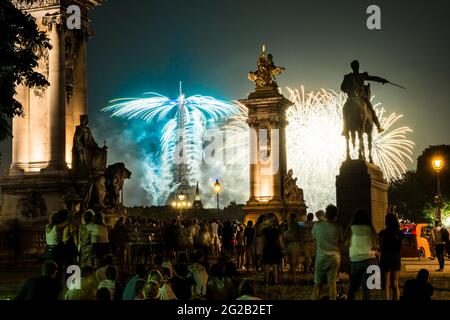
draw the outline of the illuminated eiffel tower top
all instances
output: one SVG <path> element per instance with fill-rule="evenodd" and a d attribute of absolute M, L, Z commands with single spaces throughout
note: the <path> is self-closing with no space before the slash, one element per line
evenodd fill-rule
<path fill-rule="evenodd" d="M 195 208 L 203 208 L 203 206 L 200 195 L 198 182 L 197 181 L 196 187 L 195 196 L 193 204 L 194 209 Z"/>

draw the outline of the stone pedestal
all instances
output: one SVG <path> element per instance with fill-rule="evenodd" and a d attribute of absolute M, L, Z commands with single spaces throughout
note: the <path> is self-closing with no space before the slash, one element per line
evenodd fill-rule
<path fill-rule="evenodd" d="M 388 201 L 387 191 L 388 189 L 388 183 L 384 178 L 381 170 L 375 165 L 362 160 L 347 160 L 342 163 L 339 174 L 336 178 L 336 189 L 337 205 L 339 209 L 339 223 L 344 229 L 351 223 L 355 209 L 360 208 L 364 208 L 371 214 L 372 224 L 377 232 L 381 231 L 384 227 L 384 219 L 387 211 Z"/>
<path fill-rule="evenodd" d="M 66 24 L 68 2 L 63 0 L 41 1 L 24 1 L 12 0 L 13 5 L 34 17 L 39 30 L 46 33 L 52 46 L 51 50 L 41 49 L 36 52 L 39 60 L 35 70 L 45 76 L 50 85 L 45 88 L 30 88 L 23 85 L 18 86 L 16 98 L 23 105 L 24 117 L 14 117 L 12 124 L 13 135 L 12 144 L 12 163 L 6 175 L 0 179 L 1 196 L 0 231 L 1 239 L 9 231 L 11 220 L 18 218 L 21 229 L 21 246 L 25 253 L 41 252 L 44 244 L 43 228 L 48 222 L 49 215 L 67 207 L 66 196 L 72 188 L 77 189 L 86 187 L 86 182 L 75 181 L 70 175 L 71 156 L 73 133 L 78 121 L 80 114 L 87 114 L 86 91 L 86 42 L 91 33 L 90 21 L 87 15 L 90 9 L 102 4 L 105 0 L 77 0 L 72 3 L 81 8 L 81 29 L 68 29 Z M 0 242 L 0 255 L 5 251 Z"/>
<path fill-rule="evenodd" d="M 239 101 L 248 108 L 248 124 L 250 129 L 249 152 L 250 197 L 243 209 L 247 214 L 246 220 L 256 221 L 260 214 L 275 213 L 281 221 L 285 220 L 290 213 L 302 213 L 307 211 L 302 195 L 292 201 L 285 198 L 284 181 L 287 175 L 286 160 L 286 139 L 285 128 L 287 124 L 285 112 L 293 103 L 280 94 L 276 88 L 270 87 L 259 87 L 245 99 Z"/>

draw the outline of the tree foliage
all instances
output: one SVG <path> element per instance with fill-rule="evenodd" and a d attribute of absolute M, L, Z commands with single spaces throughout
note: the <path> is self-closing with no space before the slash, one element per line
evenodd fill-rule
<path fill-rule="evenodd" d="M 393 204 L 397 206 L 397 210 L 400 216 L 414 222 L 429 222 L 434 220 L 434 214 L 437 206 L 433 203 L 434 197 L 437 193 L 437 175 L 432 165 L 432 159 L 437 154 L 444 159 L 444 166 L 440 173 L 441 193 L 444 199 L 444 205 L 450 198 L 450 145 L 439 145 L 437 146 L 431 146 L 424 150 L 422 154 L 418 157 L 417 167 L 417 171 L 408 171 L 400 178 L 391 181 L 388 192 L 389 204 Z"/>
<path fill-rule="evenodd" d="M 0 97 L 0 142 L 11 136 L 11 119 L 16 116 L 23 116 L 23 109 L 21 103 L 15 99 L 16 89 L 17 86 L 23 84 L 29 87 L 44 87 L 49 85 L 47 79 L 41 74 L 35 71 L 38 64 L 38 57 L 36 53 L 39 48 L 46 49 L 52 49 L 45 32 L 39 31 L 35 19 L 30 15 L 18 9 L 12 4 L 10 0 L 0 0 Z M 30 0 L 25 0 L 21 2 L 33 2 Z"/>

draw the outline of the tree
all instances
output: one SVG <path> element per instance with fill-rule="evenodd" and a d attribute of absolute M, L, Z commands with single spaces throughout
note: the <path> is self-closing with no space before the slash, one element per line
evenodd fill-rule
<path fill-rule="evenodd" d="M 439 145 L 437 146 L 430 146 L 422 152 L 418 159 L 416 171 L 409 171 L 403 174 L 401 178 L 392 180 L 389 187 L 388 194 L 389 204 L 393 204 L 397 206 L 397 211 L 401 217 L 414 222 L 431 222 L 434 218 L 434 213 L 437 206 L 432 202 L 437 191 L 436 180 L 436 173 L 432 165 L 432 159 L 438 153 L 444 160 L 444 166 L 440 173 L 441 191 L 445 204 L 445 199 L 450 199 L 450 145 Z M 449 206 L 445 207 L 450 210 Z"/>
<path fill-rule="evenodd" d="M 50 85 L 44 76 L 33 69 L 37 67 L 39 58 L 36 53 L 38 49 L 51 49 L 50 43 L 44 31 L 39 31 L 35 19 L 30 15 L 16 8 L 11 2 L 11 0 L 2 0 L 0 3 L 0 28 L 1 32 L 0 45 L 0 142 L 11 136 L 11 119 L 16 116 L 23 116 L 23 109 L 21 103 L 15 99 L 16 87 L 21 84 L 31 87 L 44 87 Z M 15 2 L 33 2 L 33 0 L 18 0 Z"/>
<path fill-rule="evenodd" d="M 441 193 L 444 198 L 450 198 L 450 145 L 437 145 L 435 146 L 430 146 L 424 150 L 417 160 L 417 176 L 419 185 L 421 190 L 420 194 L 425 202 L 432 201 L 437 192 L 437 179 L 436 172 L 432 165 L 432 160 L 435 155 L 438 155 L 444 159 L 444 166 L 440 173 L 440 177 Z"/>
<path fill-rule="evenodd" d="M 403 174 L 401 178 L 391 180 L 389 187 L 388 194 L 389 204 L 396 205 L 399 216 L 405 219 L 416 222 L 423 222 L 425 219 L 421 210 L 423 206 L 419 196 L 420 192 L 418 184 L 416 171 L 408 171 Z"/>

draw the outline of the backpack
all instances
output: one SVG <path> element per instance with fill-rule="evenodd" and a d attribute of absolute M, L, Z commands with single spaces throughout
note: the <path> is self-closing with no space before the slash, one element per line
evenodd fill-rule
<path fill-rule="evenodd" d="M 442 227 L 440 231 L 443 243 L 444 242 L 448 242 L 449 240 L 449 233 L 447 229 L 443 227 Z"/>

